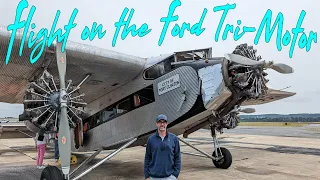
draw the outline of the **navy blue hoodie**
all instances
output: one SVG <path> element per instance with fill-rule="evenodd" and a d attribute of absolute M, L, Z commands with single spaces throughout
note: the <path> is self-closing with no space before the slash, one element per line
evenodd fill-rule
<path fill-rule="evenodd" d="M 179 141 L 176 135 L 168 132 L 163 141 L 162 140 L 157 131 L 152 135 L 148 139 L 146 149 L 144 167 L 144 172 L 145 178 L 151 177 L 160 178 L 169 177 L 167 176 L 174 175 L 177 179 L 180 173 L 181 165 L 181 157 Z"/>

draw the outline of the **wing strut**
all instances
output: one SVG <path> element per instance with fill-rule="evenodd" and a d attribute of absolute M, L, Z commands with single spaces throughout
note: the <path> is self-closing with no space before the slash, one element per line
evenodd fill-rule
<path fill-rule="evenodd" d="M 71 179 L 73 180 L 77 180 L 85 175 L 106 161 L 110 159 L 117 154 L 133 143 L 138 139 L 136 138 L 132 138 L 131 140 L 126 143 L 118 149 L 111 153 L 100 161 L 86 170 L 86 171 L 83 172 L 79 175 Z M 101 152 L 99 151 L 98 151 L 94 154 L 92 155 L 96 156 L 99 153 Z M 86 164 L 88 163 L 86 162 L 80 165 Z M 74 170 L 73 173 L 75 172 Z"/>

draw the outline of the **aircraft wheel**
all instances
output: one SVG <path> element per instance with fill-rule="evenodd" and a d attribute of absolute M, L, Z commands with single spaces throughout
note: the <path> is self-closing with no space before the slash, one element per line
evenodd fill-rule
<path fill-rule="evenodd" d="M 55 166 L 46 166 L 48 167 L 44 168 L 41 174 L 41 176 L 40 180 L 64 180 L 63 174 L 62 171 Z"/>
<path fill-rule="evenodd" d="M 223 156 L 223 158 L 218 161 L 216 161 L 212 160 L 214 165 L 218 168 L 224 169 L 228 169 L 231 166 L 232 162 L 232 156 L 229 150 L 225 148 L 221 147 L 221 152 Z M 213 151 L 212 156 L 215 157 L 215 152 L 214 153 Z M 220 155 L 220 151 L 218 151 L 218 155 Z"/>

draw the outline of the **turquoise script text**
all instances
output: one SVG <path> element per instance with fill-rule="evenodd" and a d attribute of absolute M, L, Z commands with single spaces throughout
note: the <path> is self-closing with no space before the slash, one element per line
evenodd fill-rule
<path fill-rule="evenodd" d="M 106 33 L 106 31 L 103 31 L 102 33 L 103 28 L 103 24 L 102 26 L 101 24 L 97 27 L 96 28 L 97 24 L 95 21 L 92 25 L 91 32 L 88 26 L 86 26 L 82 32 L 81 37 L 82 40 L 87 40 L 89 38 L 90 41 L 94 40 L 94 39 L 96 36 L 98 32 L 98 38 L 101 39 L 103 38 Z"/>
<path fill-rule="evenodd" d="M 12 32 L 8 48 L 6 59 L 6 64 L 8 64 L 10 59 L 12 49 L 17 33 L 17 29 L 23 29 L 22 40 L 20 46 L 19 56 L 22 56 L 24 45 L 27 35 L 28 31 L 31 25 L 31 29 L 27 42 L 28 42 L 28 48 L 34 47 L 31 53 L 30 58 L 30 63 L 33 64 L 40 58 L 45 48 L 47 41 L 49 41 L 47 45 L 49 48 L 57 37 L 57 43 L 61 43 L 63 40 L 62 48 L 62 52 L 64 52 L 65 48 L 71 29 L 75 27 L 76 25 L 74 22 L 76 16 L 79 10 L 74 9 L 68 23 L 64 28 L 66 32 L 62 35 L 62 29 L 60 28 L 55 31 L 58 20 L 60 15 L 60 11 L 57 12 L 49 34 L 48 29 L 43 28 L 35 35 L 32 29 L 36 29 L 36 24 L 33 23 L 31 24 L 32 18 L 35 12 L 36 8 L 35 6 L 32 6 L 28 15 L 27 20 L 20 21 L 23 12 L 29 5 L 26 0 L 22 0 L 18 5 L 16 12 L 15 22 L 7 27 L 7 30 Z M 39 47 L 40 49 L 39 54 L 35 54 Z M 36 44 L 37 40 L 39 42 Z"/>
<path fill-rule="evenodd" d="M 134 38 L 137 34 L 139 37 L 143 37 L 145 36 L 151 32 L 151 29 L 148 29 L 148 25 L 146 23 L 142 24 L 140 28 L 137 31 L 136 29 L 136 25 L 134 24 L 130 26 L 129 25 L 132 18 L 133 14 L 135 10 L 133 9 L 130 10 L 130 13 L 127 21 L 124 20 L 129 10 L 128 8 L 125 8 L 123 11 L 119 21 L 114 24 L 116 28 L 116 30 L 113 39 L 112 44 L 113 48 L 116 44 L 117 39 L 120 32 L 121 27 L 124 26 L 123 30 L 121 34 L 121 39 L 124 40 L 128 35 L 131 31 L 131 34 Z"/>
<path fill-rule="evenodd" d="M 205 28 L 202 28 L 202 25 L 205 17 L 207 13 L 207 9 L 205 8 L 203 11 L 202 15 L 198 23 L 195 24 L 191 27 L 190 23 L 183 22 L 183 23 L 181 27 L 177 24 L 172 28 L 171 33 L 172 36 L 175 37 L 179 35 L 179 38 L 182 38 L 184 35 L 185 30 L 191 31 L 190 32 L 190 34 L 195 34 L 196 36 L 200 36 L 205 30 Z M 163 42 L 167 32 L 170 22 L 176 21 L 179 19 L 179 15 L 173 16 L 173 14 L 175 10 L 178 6 L 181 6 L 181 4 L 180 0 L 174 0 L 170 5 L 168 15 L 167 13 L 167 17 L 162 17 L 160 20 L 160 22 L 164 22 L 164 24 L 158 43 L 159 46 L 161 46 Z"/>
<path fill-rule="evenodd" d="M 296 27 L 291 29 L 291 33 L 289 30 L 285 30 L 285 33 L 283 34 L 284 28 L 283 30 L 284 17 L 282 13 L 278 13 L 275 21 L 271 28 L 272 11 L 269 9 L 265 14 L 259 26 L 258 31 L 255 27 L 251 27 L 243 26 L 242 33 L 239 26 L 242 24 L 241 20 L 237 20 L 238 25 L 235 29 L 233 25 L 227 24 L 224 27 L 223 25 L 229 11 L 236 8 L 236 4 L 225 4 L 227 5 L 213 7 L 213 11 L 216 12 L 223 11 L 220 21 L 215 34 L 215 41 L 218 42 L 219 38 L 221 32 L 223 32 L 222 36 L 222 40 L 226 40 L 229 33 L 233 33 L 233 40 L 237 41 L 247 33 L 256 33 L 254 43 L 256 45 L 258 44 L 263 31 L 265 29 L 265 42 L 269 43 L 274 32 L 277 26 L 276 39 L 276 44 L 278 51 L 282 51 L 282 46 L 288 46 L 290 43 L 289 57 L 292 58 L 296 43 L 298 42 L 298 47 L 301 49 L 306 48 L 306 52 L 310 51 L 312 42 L 317 43 L 317 32 L 310 31 L 308 37 L 301 26 L 303 21 L 306 14 L 306 11 L 301 11 L 300 16 L 297 22 Z M 297 37 L 301 34 L 299 38 Z"/>

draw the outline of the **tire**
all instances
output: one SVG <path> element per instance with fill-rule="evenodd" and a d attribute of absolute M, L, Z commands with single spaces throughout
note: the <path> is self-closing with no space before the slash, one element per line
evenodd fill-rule
<path fill-rule="evenodd" d="M 223 158 L 218 161 L 216 161 L 212 160 L 214 165 L 218 168 L 224 169 L 228 169 L 231 166 L 232 162 L 232 156 L 229 150 L 225 148 L 221 147 L 221 152 L 223 156 Z M 216 157 L 215 152 L 213 152 L 212 155 L 214 157 Z M 218 155 L 220 155 L 220 151 L 218 149 Z"/>
<path fill-rule="evenodd" d="M 63 176 L 62 171 L 55 166 L 49 166 L 45 168 L 44 168 L 41 174 L 41 176 L 40 180 L 64 180 Z"/>

